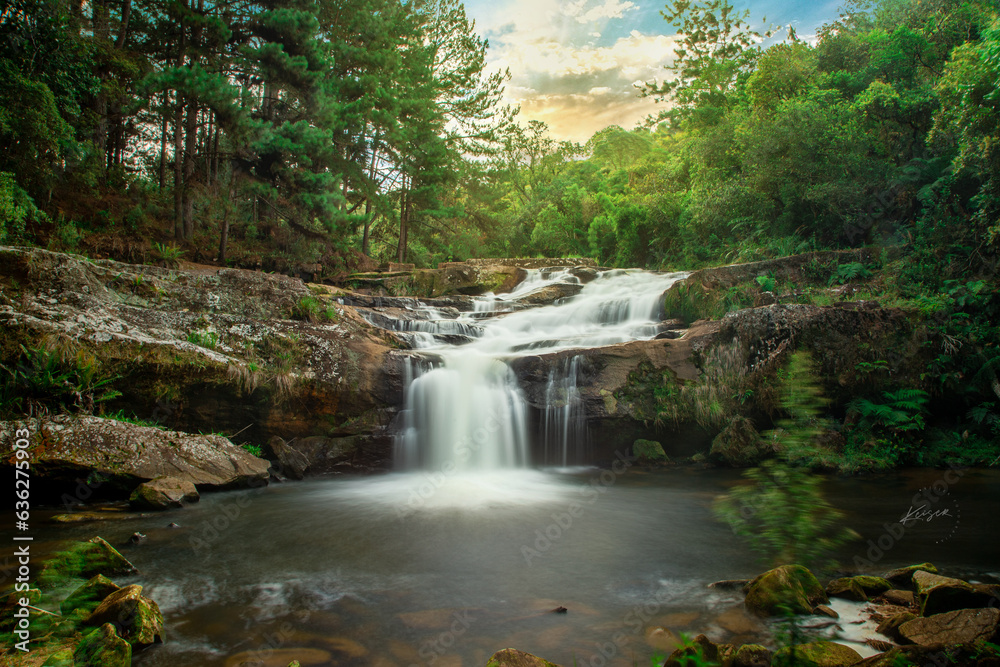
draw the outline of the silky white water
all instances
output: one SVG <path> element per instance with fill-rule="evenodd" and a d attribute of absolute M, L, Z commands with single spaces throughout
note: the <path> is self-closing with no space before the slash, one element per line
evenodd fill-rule
<path fill-rule="evenodd" d="M 575 386 L 579 367 L 574 358 L 552 366 L 546 390 L 546 407 L 537 428 L 532 429 L 527 401 L 508 362 L 518 357 L 576 349 L 587 349 L 654 337 L 659 331 L 663 292 L 687 273 L 661 274 L 642 271 L 606 271 L 584 286 L 580 292 L 549 305 L 511 312 L 523 297 L 557 284 L 580 285 L 569 270 L 534 270 L 510 294 L 477 298 L 473 311 L 449 320 L 432 311 L 429 319 L 406 323 L 422 356 L 411 363 L 395 452 L 397 468 L 402 470 L 489 471 L 543 464 L 566 466 L 581 463 L 586 436 L 586 417 Z M 532 460 L 533 440 L 539 439 L 544 460 Z M 461 333 L 465 344 L 440 341 L 440 336 Z"/>

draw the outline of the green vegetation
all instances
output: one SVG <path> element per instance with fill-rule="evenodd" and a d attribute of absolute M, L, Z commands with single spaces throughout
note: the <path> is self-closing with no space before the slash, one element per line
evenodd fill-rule
<path fill-rule="evenodd" d="M 118 397 L 122 394 L 110 386 L 117 378 L 104 376 L 100 362 L 94 356 L 82 349 L 75 349 L 71 346 L 42 345 L 33 349 L 20 345 L 21 355 L 11 368 L 0 364 L 0 371 L 3 375 L 3 383 L 0 387 L 0 413 L 19 413 L 33 416 L 64 410 L 91 413 L 95 405 Z"/>

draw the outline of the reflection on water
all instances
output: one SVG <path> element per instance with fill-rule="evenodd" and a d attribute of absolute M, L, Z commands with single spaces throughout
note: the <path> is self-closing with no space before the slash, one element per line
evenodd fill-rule
<path fill-rule="evenodd" d="M 710 515 L 712 499 L 739 478 L 733 472 L 676 470 L 657 473 L 633 468 L 619 470 L 518 471 L 470 476 L 444 473 L 316 480 L 205 496 L 201 503 L 177 512 L 147 515 L 133 520 L 45 528 L 35 539 L 104 537 L 121 546 L 136 529 L 149 536 L 146 544 L 121 547 L 142 571 L 134 579 L 159 603 L 167 619 L 167 643 L 139 654 L 138 665 L 237 665 L 228 657 L 253 651 L 268 664 L 288 665 L 290 648 L 317 664 L 481 666 L 494 651 L 511 645 L 562 664 L 599 664 L 602 650 L 614 652 L 609 664 L 645 664 L 673 633 L 711 631 L 719 641 L 735 636 L 745 622 L 728 610 L 741 604 L 739 593 L 705 587 L 711 581 L 752 576 L 763 569 L 744 545 Z M 1000 474 L 968 471 L 948 498 L 961 506 L 961 525 L 942 543 L 932 523 L 914 527 L 878 562 L 877 570 L 929 559 L 950 574 L 983 578 L 999 568 L 992 520 L 1000 511 Z M 935 481 L 936 470 L 872 478 L 829 481 L 829 499 L 847 513 L 849 524 L 864 535 L 861 543 L 845 548 L 840 560 L 848 564 L 906 511 L 915 492 Z M 561 605 L 566 614 L 549 613 Z"/>

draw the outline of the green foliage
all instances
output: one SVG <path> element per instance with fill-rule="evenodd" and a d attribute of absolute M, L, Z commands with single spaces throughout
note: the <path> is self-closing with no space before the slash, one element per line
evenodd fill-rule
<path fill-rule="evenodd" d="M 844 516 L 824 499 L 821 488 L 822 480 L 796 464 L 822 457 L 817 440 L 822 430 L 821 414 L 826 401 L 818 384 L 811 360 L 805 352 L 792 354 L 783 388 L 781 406 L 788 416 L 779 421 L 779 429 L 771 436 L 776 440 L 781 457 L 749 470 L 744 475 L 750 484 L 737 487 L 717 500 L 715 510 L 718 517 L 730 525 L 737 534 L 749 540 L 751 547 L 775 565 L 792 563 L 825 567 L 831 564 L 830 553 L 840 545 L 857 536 L 855 532 L 837 526 Z"/>
<path fill-rule="evenodd" d="M 314 297 L 308 296 L 300 299 L 293 307 L 291 315 L 293 319 L 306 320 L 312 322 L 328 322 L 337 321 L 339 318 L 336 308 L 331 304 L 326 303 Z"/>
<path fill-rule="evenodd" d="M 262 448 L 258 445 L 251 443 L 247 442 L 240 445 L 243 449 L 252 455 L 258 457 L 262 456 Z"/>
<path fill-rule="evenodd" d="M 173 244 L 168 244 L 156 242 L 153 245 L 153 257 L 156 262 L 166 267 L 175 268 L 179 265 L 180 258 L 185 254 L 185 250 Z"/>
<path fill-rule="evenodd" d="M 893 392 L 887 391 L 882 394 L 884 402 L 874 402 L 864 398 L 859 398 L 852 402 L 850 407 L 860 415 L 859 427 L 867 429 L 882 429 L 887 431 L 903 433 L 911 431 L 920 431 L 925 427 L 924 414 L 929 398 L 927 392 L 917 389 L 900 389 Z"/>
<path fill-rule="evenodd" d="M 187 341 L 196 345 L 210 349 L 215 349 L 219 340 L 218 334 L 213 331 L 191 331 L 187 337 Z"/>
<path fill-rule="evenodd" d="M 80 349 L 39 346 L 33 349 L 20 345 L 21 355 L 12 368 L 0 365 L 0 369 L 5 375 L 4 382 L 0 390 L 0 412 L 14 413 L 19 412 L 31 415 L 45 414 L 53 410 L 76 410 L 87 413 L 93 412 L 95 405 L 118 397 L 122 393 L 109 386 L 118 378 L 102 376 L 100 363 L 92 354 Z"/>
<path fill-rule="evenodd" d="M 830 284 L 843 284 L 871 277 L 873 275 L 871 271 L 861 263 L 856 262 L 838 265 L 836 272 L 830 279 Z"/>

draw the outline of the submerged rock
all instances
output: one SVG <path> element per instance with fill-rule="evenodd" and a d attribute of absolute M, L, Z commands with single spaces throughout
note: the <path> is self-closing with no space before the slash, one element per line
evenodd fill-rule
<path fill-rule="evenodd" d="M 225 667 L 287 667 L 291 664 L 296 663 L 301 667 L 326 667 L 335 663 L 330 653 L 321 649 L 309 648 L 261 648 L 263 649 L 242 652 L 228 657 L 224 662 Z"/>
<path fill-rule="evenodd" d="M 558 667 L 557 665 L 534 655 L 512 648 L 507 648 L 498 651 L 492 655 L 488 662 L 486 667 Z"/>
<path fill-rule="evenodd" d="M 131 495 L 129 501 L 133 508 L 143 510 L 164 510 L 182 507 L 183 503 L 199 502 L 200 496 L 194 484 L 189 480 L 172 477 L 161 477 L 139 485 Z"/>
<path fill-rule="evenodd" d="M 799 565 L 785 565 L 764 573 L 747 583 L 745 605 L 749 611 L 759 616 L 770 616 L 781 615 L 787 612 L 798 614 L 810 614 L 817 604 L 827 604 L 829 600 L 822 586 L 808 569 Z"/>
<path fill-rule="evenodd" d="M 842 644 L 825 641 L 818 641 L 809 643 L 785 647 L 776 651 L 771 662 L 774 667 L 847 667 L 862 661 L 861 655 L 853 649 Z"/>

